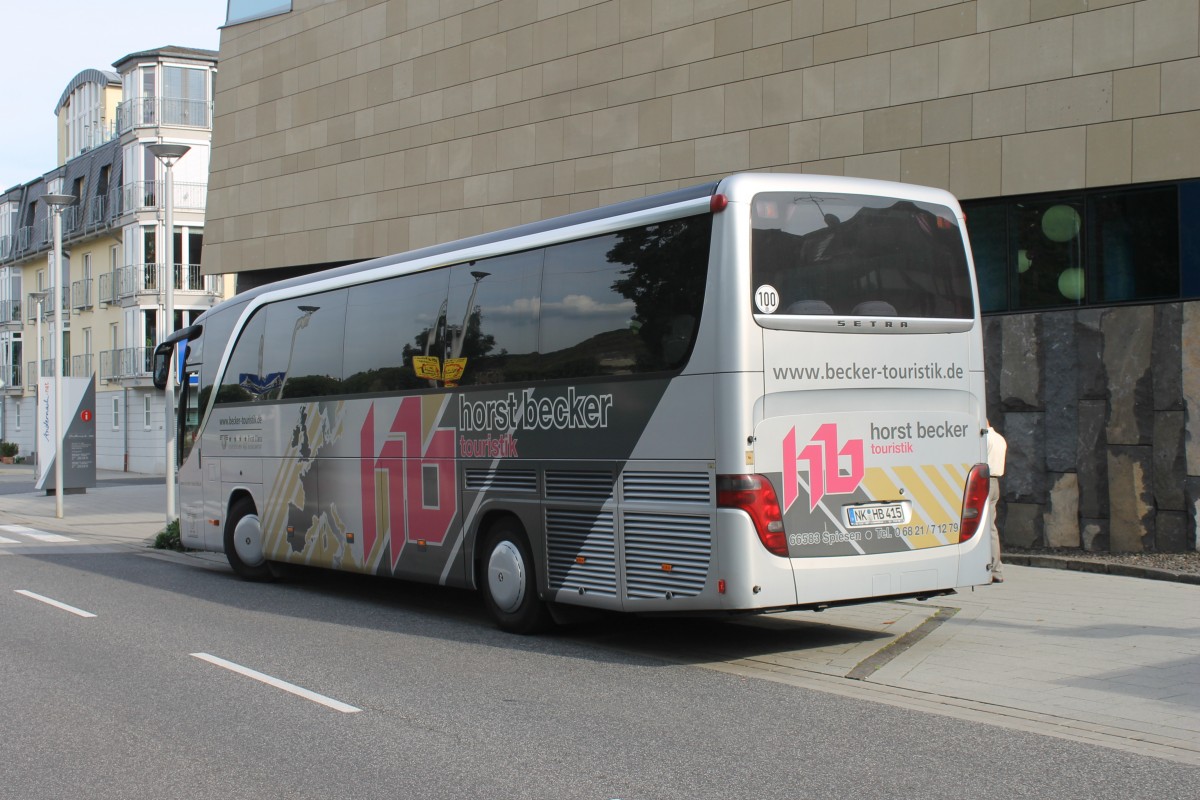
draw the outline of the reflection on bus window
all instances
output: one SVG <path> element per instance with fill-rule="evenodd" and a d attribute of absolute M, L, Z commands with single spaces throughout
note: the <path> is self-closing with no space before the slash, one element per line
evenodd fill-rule
<path fill-rule="evenodd" d="M 680 368 L 690 353 L 703 301 L 711 226 L 709 217 L 697 217 L 637 228 L 548 248 L 542 284 L 541 309 L 541 335 L 544 378 L 631 374 Z"/>
<path fill-rule="evenodd" d="M 752 263 L 754 288 L 769 287 L 779 294 L 767 308 L 758 300 L 759 313 L 970 319 L 974 312 L 969 271 L 958 220 L 950 209 L 934 204 L 861 195 L 763 193 L 756 196 L 752 205 Z"/>

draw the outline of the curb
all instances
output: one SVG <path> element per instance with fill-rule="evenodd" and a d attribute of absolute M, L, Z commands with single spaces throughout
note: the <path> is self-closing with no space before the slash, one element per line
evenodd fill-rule
<path fill-rule="evenodd" d="M 1115 563 L 1107 561 L 1058 556 L 1013 554 L 1006 553 L 1002 556 L 1004 563 L 1026 566 L 1067 570 L 1182 583 L 1196 585 L 1200 585 L 1200 574 L 1187 573 L 1128 564 Z"/>

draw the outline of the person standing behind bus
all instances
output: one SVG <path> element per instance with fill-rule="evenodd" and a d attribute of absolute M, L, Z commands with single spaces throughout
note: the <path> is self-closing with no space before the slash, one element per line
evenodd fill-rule
<path fill-rule="evenodd" d="M 999 478 L 1004 475 L 1007 446 L 1005 438 L 992 428 L 989 419 L 987 431 L 987 458 L 990 477 L 989 498 L 993 513 L 990 529 L 992 560 L 992 583 L 1000 583 L 1004 581 L 1002 570 L 1000 538 L 996 522 L 999 496 Z"/>

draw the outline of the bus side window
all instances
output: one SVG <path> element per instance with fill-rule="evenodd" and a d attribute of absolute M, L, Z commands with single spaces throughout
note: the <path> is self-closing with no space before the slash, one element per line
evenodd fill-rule
<path fill-rule="evenodd" d="M 429 388 L 429 379 L 417 374 L 419 365 L 436 363 L 439 368 L 445 355 L 445 322 L 449 269 L 441 269 L 401 276 L 352 287 L 348 295 L 343 371 L 343 391 L 353 394 Z"/>
<path fill-rule="evenodd" d="M 538 301 L 544 250 L 536 249 L 488 259 L 457 264 L 451 270 L 447 319 L 447 357 L 444 379 L 446 385 L 493 384 L 525 380 L 536 377 L 538 365 Z"/>
<path fill-rule="evenodd" d="M 696 318 L 692 315 L 678 314 L 670 317 L 667 323 L 667 332 L 664 336 L 662 347 L 663 359 L 667 367 L 679 366 L 689 352 L 696 323 Z"/>
<path fill-rule="evenodd" d="M 680 368 L 691 350 L 704 297 L 712 220 L 705 215 L 630 229 L 547 248 L 542 286 L 541 309 L 541 348 L 543 355 L 543 377 L 581 377 L 652 372 Z"/>
<path fill-rule="evenodd" d="M 264 399 L 292 399 L 339 394 L 342 388 L 343 350 L 344 343 L 347 289 L 331 291 L 273 303 L 268 308 L 267 327 L 263 361 L 271 378 Z"/>
<path fill-rule="evenodd" d="M 266 321 L 265 309 L 260 308 L 246 324 L 236 342 L 217 394 L 216 403 L 234 403 L 260 400 L 271 388 L 271 378 L 265 365 L 261 367 L 264 344 Z"/>

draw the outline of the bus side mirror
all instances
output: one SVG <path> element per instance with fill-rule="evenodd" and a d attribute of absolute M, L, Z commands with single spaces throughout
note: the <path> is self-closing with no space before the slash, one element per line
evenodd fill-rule
<path fill-rule="evenodd" d="M 157 389 L 162 390 L 167 386 L 170 364 L 170 359 L 174 350 L 174 342 L 164 342 L 155 348 L 152 358 L 152 378 L 153 384 Z"/>
<path fill-rule="evenodd" d="M 153 385 L 161 391 L 167 387 L 170 364 L 170 360 L 177 344 L 186 348 L 186 343 L 198 337 L 202 332 L 202 325 L 196 324 L 177 331 L 157 346 L 152 354 L 151 370 Z"/>

